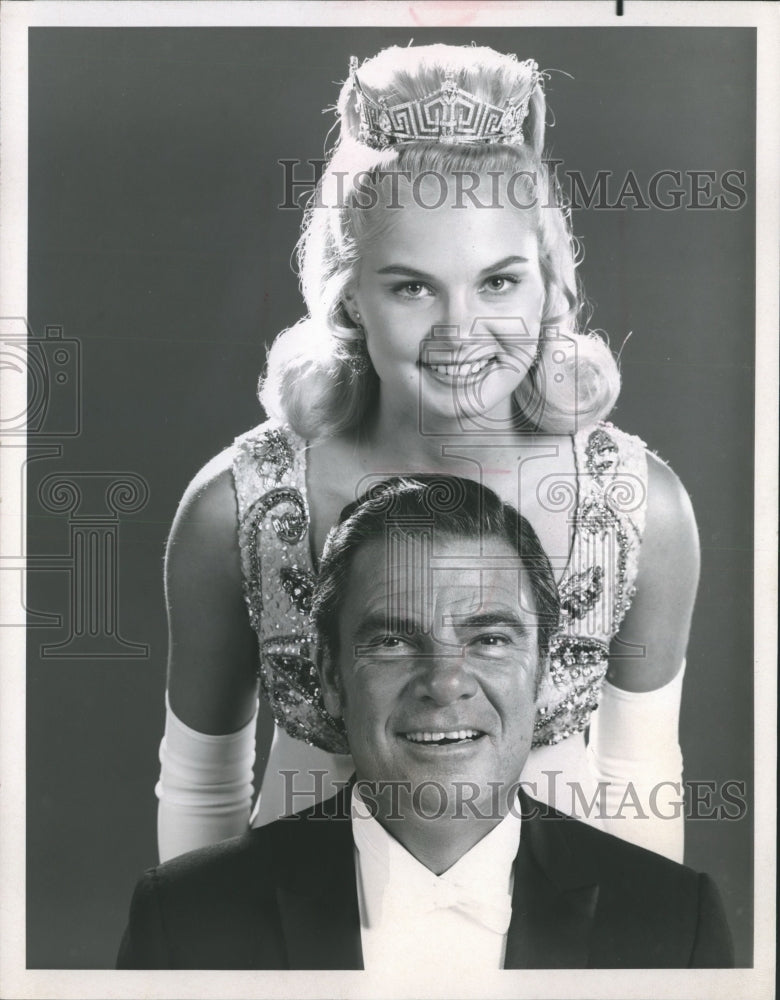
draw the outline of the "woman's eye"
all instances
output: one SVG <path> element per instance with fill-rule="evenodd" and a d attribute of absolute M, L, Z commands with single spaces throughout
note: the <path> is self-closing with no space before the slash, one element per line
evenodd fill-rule
<path fill-rule="evenodd" d="M 394 287 L 394 291 L 404 297 L 411 299 L 417 299 L 425 297 L 429 294 L 429 289 L 424 283 L 417 281 L 410 281 Z"/>
<path fill-rule="evenodd" d="M 505 291 L 519 283 L 519 279 L 511 275 L 495 275 L 487 279 L 486 285 L 490 291 L 497 292 Z"/>

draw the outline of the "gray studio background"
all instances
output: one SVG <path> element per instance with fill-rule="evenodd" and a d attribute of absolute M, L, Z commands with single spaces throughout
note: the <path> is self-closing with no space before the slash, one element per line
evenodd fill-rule
<path fill-rule="evenodd" d="M 32 967 L 112 967 L 134 881 L 155 860 L 157 751 L 163 723 L 166 645 L 162 566 L 165 538 L 180 496 L 192 474 L 210 457 L 262 417 L 254 390 L 268 342 L 303 311 L 290 262 L 301 213 L 276 209 L 284 194 L 279 159 L 319 157 L 332 118 L 320 112 L 335 101 L 351 52 L 365 58 L 386 44 L 437 41 L 488 44 L 574 76 L 552 75 L 547 94 L 557 122 L 549 134 L 553 155 L 591 180 L 601 168 L 647 180 L 656 170 L 746 170 L 748 202 L 742 210 L 576 210 L 573 224 L 586 249 L 582 275 L 600 326 L 616 347 L 633 331 L 622 357 L 624 387 L 613 421 L 639 435 L 676 469 L 693 498 L 702 540 L 702 579 L 688 658 L 681 726 L 686 778 L 711 782 L 740 781 L 752 797 L 752 538 L 754 294 L 755 37 L 752 29 L 618 29 L 447 30 L 333 29 L 34 29 L 30 30 L 29 177 L 29 322 L 37 337 L 54 325 L 80 354 L 81 395 L 65 398 L 52 381 L 52 408 L 40 440 L 61 445 L 59 457 L 30 457 L 28 546 L 41 568 L 28 578 L 28 606 L 35 612 L 62 615 L 62 626 L 32 627 L 27 650 L 28 964 Z M 741 965 L 752 962 L 752 813 L 739 820 L 687 822 L 686 860 L 714 876 L 723 894 Z M 88 529 L 99 552 L 115 538 L 117 636 L 105 636 L 99 621 L 82 647 L 64 646 L 72 630 L 75 535 Z M 52 474 L 104 489 L 86 513 L 38 492 Z M 106 508 L 104 483 L 133 473 L 136 495 Z M 261 717 L 261 756 L 269 718 Z"/>

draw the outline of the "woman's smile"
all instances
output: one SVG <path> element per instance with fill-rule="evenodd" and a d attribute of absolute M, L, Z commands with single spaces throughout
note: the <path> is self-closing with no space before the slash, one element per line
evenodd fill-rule
<path fill-rule="evenodd" d="M 490 366 L 494 366 L 498 360 L 494 355 L 476 360 L 469 358 L 462 360 L 457 360 L 450 363 L 436 362 L 428 362 L 421 360 L 420 367 L 436 381 L 447 385 L 451 385 L 471 379 L 476 380 L 478 376 L 483 375 Z"/>

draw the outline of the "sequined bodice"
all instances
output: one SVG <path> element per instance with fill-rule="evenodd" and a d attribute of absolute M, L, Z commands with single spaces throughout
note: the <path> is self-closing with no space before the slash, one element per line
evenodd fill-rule
<path fill-rule="evenodd" d="M 580 430 L 573 438 L 577 472 L 575 482 L 563 477 L 547 476 L 540 501 L 569 520 L 573 532 L 570 558 L 559 584 L 562 609 L 561 626 L 551 645 L 550 668 L 540 689 L 533 745 L 552 745 L 587 726 L 591 713 L 597 708 L 607 665 L 609 642 L 618 630 L 633 595 L 645 515 L 647 471 L 645 445 L 607 423 Z M 310 545 L 305 442 L 288 428 L 269 421 L 235 440 L 233 469 L 238 505 L 238 533 L 246 602 L 251 624 L 259 639 L 259 680 L 277 723 L 291 735 L 332 752 L 349 752 L 342 724 L 328 715 L 321 700 L 316 668 L 316 639 L 310 615 L 315 576 Z"/>

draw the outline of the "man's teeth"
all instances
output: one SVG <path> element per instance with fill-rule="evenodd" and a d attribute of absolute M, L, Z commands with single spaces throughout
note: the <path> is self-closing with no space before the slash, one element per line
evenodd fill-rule
<path fill-rule="evenodd" d="M 475 362 L 464 362 L 457 364 L 430 364 L 429 367 L 434 371 L 440 374 L 448 376 L 458 375 L 460 376 L 475 375 L 485 369 L 492 359 L 490 358 L 486 358 Z"/>
<path fill-rule="evenodd" d="M 437 742 L 444 740 L 456 740 L 473 739 L 480 735 L 479 731 L 472 729 L 461 729 L 463 730 L 440 732 L 413 732 L 404 734 L 407 740 L 418 743 Z"/>

